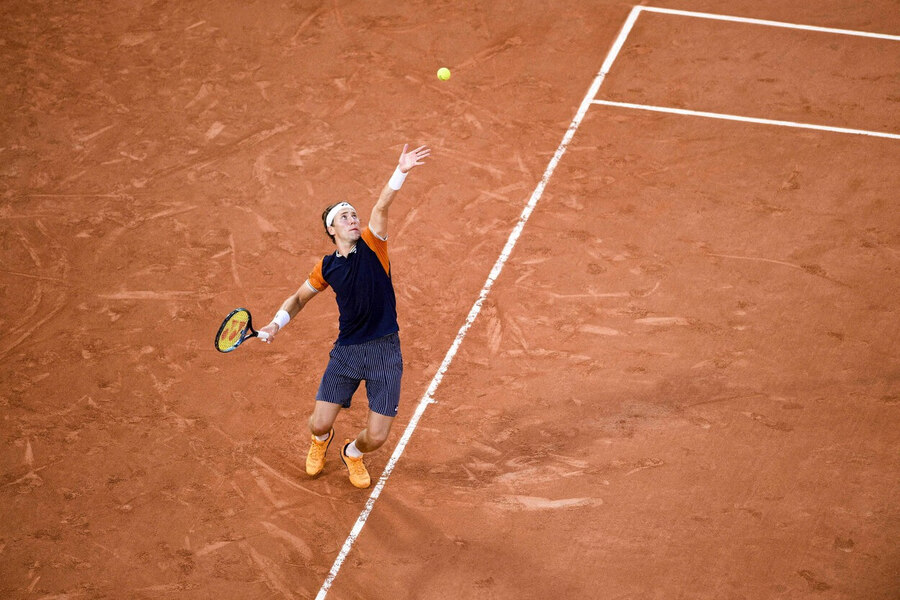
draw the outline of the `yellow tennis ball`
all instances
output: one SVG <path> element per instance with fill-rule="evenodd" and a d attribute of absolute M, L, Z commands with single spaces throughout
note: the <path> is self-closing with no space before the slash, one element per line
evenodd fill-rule
<path fill-rule="evenodd" d="M 450 79 L 451 73 L 449 69 L 445 67 L 443 67 L 437 70 L 437 76 L 440 80 L 445 81 Z"/>

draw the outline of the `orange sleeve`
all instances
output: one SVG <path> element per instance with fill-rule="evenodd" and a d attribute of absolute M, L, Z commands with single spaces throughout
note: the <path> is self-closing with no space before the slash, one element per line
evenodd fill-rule
<path fill-rule="evenodd" d="M 323 259 L 321 259 L 310 273 L 308 279 L 309 283 L 318 291 L 324 291 L 329 285 L 324 279 L 322 273 Z"/>
<path fill-rule="evenodd" d="M 390 275 L 390 263 L 388 253 L 387 241 L 379 238 L 366 226 L 361 233 L 361 237 L 365 242 L 377 255 L 382 266 L 388 275 Z"/>

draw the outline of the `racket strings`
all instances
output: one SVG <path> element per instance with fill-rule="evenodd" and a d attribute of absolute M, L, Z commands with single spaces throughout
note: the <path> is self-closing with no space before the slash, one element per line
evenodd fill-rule
<path fill-rule="evenodd" d="M 240 342 L 247 327 L 249 319 L 245 312 L 240 312 L 231 317 L 224 327 L 218 341 L 218 347 L 223 350 L 231 348 Z"/>

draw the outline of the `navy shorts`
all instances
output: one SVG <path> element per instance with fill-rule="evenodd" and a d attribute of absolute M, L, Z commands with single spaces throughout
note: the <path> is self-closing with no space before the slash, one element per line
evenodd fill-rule
<path fill-rule="evenodd" d="M 338 404 L 345 408 L 350 408 L 351 400 L 361 381 L 365 381 L 370 411 L 389 417 L 397 416 L 403 367 L 399 336 L 395 333 L 370 341 L 353 345 L 334 345 L 329 355 L 330 359 L 323 376 L 315 400 Z"/>

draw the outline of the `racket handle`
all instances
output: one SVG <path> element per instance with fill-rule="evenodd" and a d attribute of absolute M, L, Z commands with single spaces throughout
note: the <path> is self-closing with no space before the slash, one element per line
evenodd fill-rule
<path fill-rule="evenodd" d="M 261 341 L 267 342 L 269 339 L 269 333 L 264 331 L 258 331 L 258 336 Z"/>

